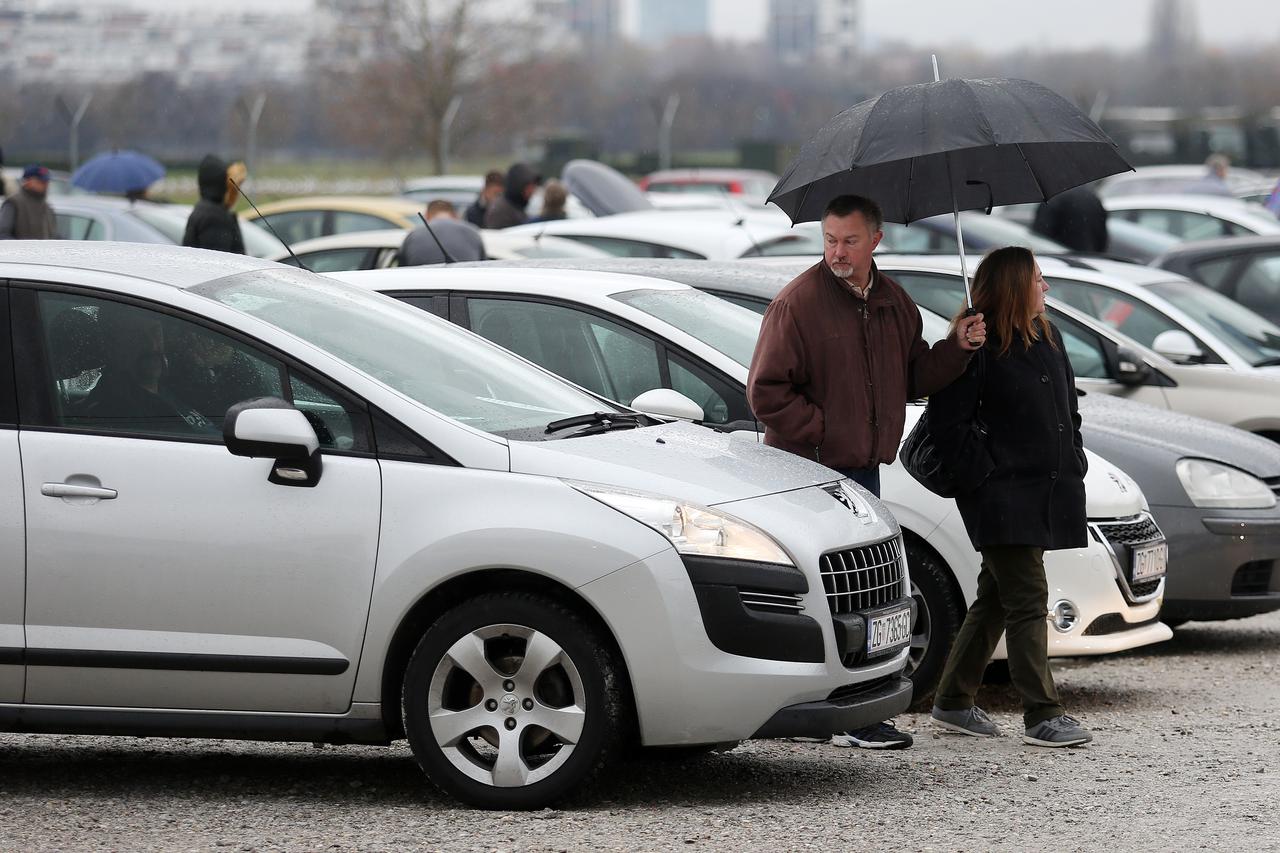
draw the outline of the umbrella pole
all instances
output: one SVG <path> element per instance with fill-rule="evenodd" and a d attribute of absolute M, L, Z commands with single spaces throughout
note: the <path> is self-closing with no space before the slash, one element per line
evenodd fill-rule
<path fill-rule="evenodd" d="M 962 228 L 959 218 L 959 211 L 955 188 L 951 171 L 951 155 L 949 151 L 946 155 L 947 178 L 953 204 L 953 214 L 965 292 L 967 314 L 972 315 L 976 312 L 973 307 Z M 940 82 L 939 68 L 936 54 L 931 55 L 934 78 L 934 82 Z"/>

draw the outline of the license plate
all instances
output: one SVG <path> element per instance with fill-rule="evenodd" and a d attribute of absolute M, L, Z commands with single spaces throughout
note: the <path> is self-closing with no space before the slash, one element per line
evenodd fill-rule
<path fill-rule="evenodd" d="M 1161 577 L 1166 574 L 1168 550 L 1166 543 L 1159 544 L 1136 549 L 1133 558 L 1132 578 L 1134 582 L 1146 581 Z"/>
<path fill-rule="evenodd" d="M 868 629 L 867 654 L 872 654 L 908 644 L 911 636 L 912 622 L 910 607 L 900 610 L 875 616 L 870 619 Z"/>

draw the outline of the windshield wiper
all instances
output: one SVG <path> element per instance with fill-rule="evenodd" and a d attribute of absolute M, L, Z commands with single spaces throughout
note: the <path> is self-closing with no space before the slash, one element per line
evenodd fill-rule
<path fill-rule="evenodd" d="M 632 429 L 659 423 L 656 419 L 638 412 L 594 412 L 553 421 L 547 424 L 544 434 L 551 434 L 575 427 L 589 427 L 578 434 L 589 434 L 617 429 Z"/>

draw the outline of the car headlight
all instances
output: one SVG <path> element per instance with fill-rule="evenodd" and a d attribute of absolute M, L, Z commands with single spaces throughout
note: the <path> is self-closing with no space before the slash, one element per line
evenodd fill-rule
<path fill-rule="evenodd" d="M 1194 506 L 1205 508 L 1262 509 L 1274 507 L 1277 503 L 1275 495 L 1263 481 L 1244 471 L 1211 461 L 1186 458 L 1176 462 L 1176 472 Z"/>
<path fill-rule="evenodd" d="M 583 483 L 569 483 L 575 488 L 665 535 L 672 543 L 678 553 L 745 560 L 794 566 L 794 562 L 772 537 L 749 523 L 718 510 L 662 496 L 607 488 Z"/>

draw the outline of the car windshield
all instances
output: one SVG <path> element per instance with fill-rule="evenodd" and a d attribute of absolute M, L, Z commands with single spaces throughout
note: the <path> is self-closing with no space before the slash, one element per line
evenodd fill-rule
<path fill-rule="evenodd" d="M 195 286 L 192 291 L 260 319 L 326 351 L 430 409 L 468 425 L 507 438 L 542 440 L 547 423 L 564 417 L 618 409 L 458 327 L 417 308 L 360 288 L 295 269 L 281 268 L 254 271 Z"/>
<path fill-rule="evenodd" d="M 702 291 L 690 288 L 675 290 L 644 289 L 612 294 L 612 298 L 631 306 L 667 323 L 718 350 L 744 366 L 750 365 L 762 319 L 760 314 L 718 298 Z"/>
<path fill-rule="evenodd" d="M 1254 366 L 1280 364 L 1280 327 L 1249 309 L 1198 283 L 1174 281 L 1149 285 L 1149 289 L 1200 322 L 1215 333 L 1239 356 Z"/>

